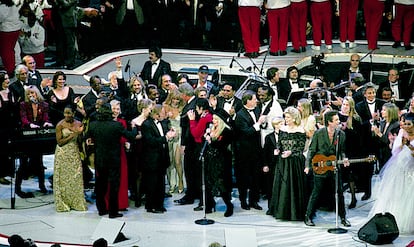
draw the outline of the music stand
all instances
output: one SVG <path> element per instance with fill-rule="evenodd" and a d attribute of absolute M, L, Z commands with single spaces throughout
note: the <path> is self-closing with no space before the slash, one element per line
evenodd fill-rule
<path fill-rule="evenodd" d="M 297 91 L 291 91 L 288 97 L 287 104 L 287 106 L 292 106 L 296 104 L 299 99 L 303 98 L 304 94 L 304 92 L 302 88 L 301 90 Z"/>
<path fill-rule="evenodd" d="M 335 192 L 336 190 L 335 197 L 335 217 L 336 219 L 335 228 L 330 228 L 326 231 L 328 231 L 328 233 L 338 234 L 342 234 L 348 232 L 348 230 L 344 229 L 339 227 L 338 221 L 338 217 L 339 191 L 339 174 L 338 163 L 339 145 L 339 141 L 340 131 L 337 131 L 336 143 L 336 147 L 335 166 L 334 172 L 335 174 Z"/>
<path fill-rule="evenodd" d="M 208 225 L 213 224 L 216 222 L 215 221 L 211 219 L 207 219 L 206 215 L 207 205 L 206 201 L 205 184 L 205 171 L 204 152 L 208 145 L 208 141 L 206 140 L 205 139 L 204 144 L 200 152 L 200 155 L 199 160 L 201 161 L 202 177 L 202 195 L 204 211 L 204 217 L 201 219 L 195 220 L 195 223 L 201 225 Z"/>

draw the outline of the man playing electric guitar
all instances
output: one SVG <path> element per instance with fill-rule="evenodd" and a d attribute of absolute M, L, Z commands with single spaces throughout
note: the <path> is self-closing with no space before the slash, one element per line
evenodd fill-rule
<path fill-rule="evenodd" d="M 312 161 L 315 155 L 320 154 L 326 156 L 336 155 L 337 157 L 342 159 L 345 167 L 349 166 L 349 162 L 345 155 L 345 133 L 337 128 L 340 122 L 337 111 L 333 110 L 324 113 L 324 120 L 325 128 L 320 128 L 313 136 L 309 149 L 306 161 L 306 166 L 304 171 L 307 175 L 312 168 Z M 333 188 L 332 191 L 335 191 L 335 176 L 333 170 L 329 170 L 323 174 L 314 173 L 314 186 L 308 203 L 304 222 L 308 226 L 316 226 L 312 220 L 315 213 L 317 204 L 323 188 L 329 186 Z M 350 222 L 346 219 L 346 217 L 343 192 L 341 186 L 338 186 L 338 213 L 341 219 L 342 224 L 347 227 L 351 226 Z M 340 180 L 337 184 L 341 184 Z"/>

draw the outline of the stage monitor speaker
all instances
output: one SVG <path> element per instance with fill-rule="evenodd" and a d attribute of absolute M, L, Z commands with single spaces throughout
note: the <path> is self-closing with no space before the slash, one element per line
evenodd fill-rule
<path fill-rule="evenodd" d="M 358 234 L 359 239 L 360 239 L 371 244 L 378 245 L 391 243 L 399 236 L 399 232 L 397 224 L 394 216 L 388 212 L 383 214 L 379 213 L 375 215 L 364 225 L 359 229 Z"/>
<path fill-rule="evenodd" d="M 101 218 L 101 219 L 96 228 L 91 238 L 94 241 L 100 238 L 104 238 L 109 244 L 112 244 L 123 241 L 127 239 L 121 231 L 124 226 L 125 226 L 125 222 L 113 219 L 105 218 Z"/>
<path fill-rule="evenodd" d="M 253 228 L 225 228 L 225 242 L 226 242 L 225 246 L 228 247 L 257 247 L 257 242 L 255 229 Z"/>

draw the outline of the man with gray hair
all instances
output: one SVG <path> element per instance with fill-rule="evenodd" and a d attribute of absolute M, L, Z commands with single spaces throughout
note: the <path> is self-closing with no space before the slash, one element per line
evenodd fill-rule
<path fill-rule="evenodd" d="M 200 197 L 199 192 L 198 194 L 199 189 L 197 184 L 199 184 L 199 179 L 197 169 L 194 169 L 194 166 L 197 162 L 197 155 L 195 152 L 195 141 L 193 137 L 190 132 L 190 122 L 187 113 L 190 110 L 195 110 L 195 101 L 194 90 L 192 86 L 188 83 L 184 83 L 179 86 L 178 90 L 182 95 L 183 99 L 186 103 L 181 113 L 180 124 L 181 129 L 182 127 L 181 138 L 181 146 L 184 153 L 184 168 L 187 186 L 186 194 L 180 199 L 173 201 L 180 205 L 193 204 L 195 199 Z"/>

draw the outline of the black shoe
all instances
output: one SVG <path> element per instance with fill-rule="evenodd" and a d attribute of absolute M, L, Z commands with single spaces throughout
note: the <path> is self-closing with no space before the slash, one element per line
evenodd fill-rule
<path fill-rule="evenodd" d="M 195 211 L 202 211 L 203 209 L 203 205 L 199 205 L 196 207 L 192 209 Z"/>
<path fill-rule="evenodd" d="M 163 208 L 162 206 L 161 211 L 166 212 L 167 212 L 167 210 L 164 206 Z"/>
<path fill-rule="evenodd" d="M 355 199 L 356 200 L 352 200 L 348 207 L 348 209 L 352 209 L 356 207 L 356 204 L 357 200 Z"/>
<path fill-rule="evenodd" d="M 21 198 L 25 199 L 26 198 L 34 198 L 34 194 L 30 192 L 16 191 L 15 193 Z"/>
<path fill-rule="evenodd" d="M 253 208 L 257 210 L 262 210 L 263 208 L 256 202 L 254 203 L 250 203 L 249 207 L 250 205 L 250 208 Z"/>
<path fill-rule="evenodd" d="M 109 214 L 109 218 L 114 218 L 123 217 L 123 214 L 119 213 L 114 213 L 116 214 Z"/>
<path fill-rule="evenodd" d="M 150 213 L 159 214 L 163 213 L 163 211 L 159 209 L 147 209 L 147 212 Z"/>
<path fill-rule="evenodd" d="M 371 194 L 370 193 L 366 193 L 362 196 L 361 200 L 363 201 L 368 200 L 371 196 Z"/>
<path fill-rule="evenodd" d="M 345 218 L 341 218 L 341 224 L 346 227 L 351 227 L 351 225 L 349 221 Z"/>
<path fill-rule="evenodd" d="M 194 200 L 193 199 L 189 199 L 185 197 L 182 198 L 177 200 L 173 200 L 175 201 L 173 202 L 181 205 L 185 205 L 192 204 L 194 203 Z"/>
<path fill-rule="evenodd" d="M 299 49 L 292 49 L 291 52 L 297 53 L 301 53 L 301 50 Z"/>
<path fill-rule="evenodd" d="M 44 187 L 41 187 L 40 190 L 41 193 L 46 195 L 46 193 L 47 195 L 49 191 Z"/>
<path fill-rule="evenodd" d="M 252 54 L 252 58 L 256 58 L 259 57 L 259 53 L 257 52 L 253 52 Z"/>
<path fill-rule="evenodd" d="M 266 215 L 272 215 L 272 214 L 271 210 L 267 210 L 266 213 Z"/>
<path fill-rule="evenodd" d="M 233 210 L 234 208 L 233 204 L 230 204 L 229 206 L 228 204 L 225 212 L 224 215 L 224 217 L 229 217 L 233 215 Z"/>
<path fill-rule="evenodd" d="M 172 194 L 170 193 L 165 193 L 164 196 L 165 198 L 172 197 Z"/>
<path fill-rule="evenodd" d="M 288 53 L 284 50 L 280 50 L 282 51 L 279 51 L 279 55 L 282 56 L 288 55 L 286 54 Z"/>
<path fill-rule="evenodd" d="M 278 52 L 270 52 L 268 53 L 272 56 L 279 56 Z"/>
<path fill-rule="evenodd" d="M 241 208 L 245 210 L 250 210 L 250 209 L 249 205 L 245 202 L 241 202 Z"/>
<path fill-rule="evenodd" d="M 100 216 L 103 216 L 108 214 L 108 211 L 102 211 L 98 212 L 99 217 Z"/>
<path fill-rule="evenodd" d="M 307 216 L 305 216 L 305 220 L 304 221 L 305 225 L 310 226 L 315 226 L 315 225 L 311 218 Z"/>
<path fill-rule="evenodd" d="M 136 208 L 139 208 L 142 204 L 141 200 L 136 199 L 134 205 Z"/>
<path fill-rule="evenodd" d="M 306 47 L 301 47 L 301 52 L 306 52 Z"/>
<path fill-rule="evenodd" d="M 405 48 L 405 50 L 412 50 L 413 48 L 414 47 L 410 45 L 406 45 Z"/>
<path fill-rule="evenodd" d="M 393 48 L 397 48 L 401 47 L 401 42 L 396 42 L 398 41 L 394 42 L 392 46 Z"/>

